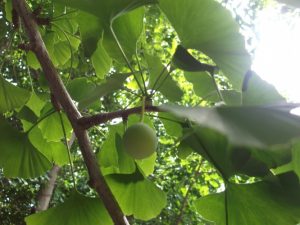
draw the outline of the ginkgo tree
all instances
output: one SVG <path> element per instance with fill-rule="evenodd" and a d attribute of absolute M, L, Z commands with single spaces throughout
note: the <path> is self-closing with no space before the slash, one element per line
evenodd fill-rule
<path fill-rule="evenodd" d="M 200 156 L 196 172 L 209 163 L 223 181 L 216 193 L 203 196 L 193 202 L 195 212 L 201 214 L 201 221 L 193 221 L 194 224 L 247 225 L 253 224 L 294 225 L 300 223 L 300 188 L 299 184 L 300 168 L 300 117 L 290 113 L 299 105 L 288 103 L 272 86 L 261 79 L 251 70 L 251 58 L 245 47 L 245 41 L 231 12 L 219 2 L 210 0 L 125 0 L 103 1 L 58 0 L 46 1 L 6 0 L 1 9 L 1 46 L 2 61 L 0 65 L 0 165 L 5 177 L 28 179 L 45 175 L 51 168 L 67 166 L 71 169 L 73 190 L 64 202 L 56 206 L 28 216 L 24 219 L 28 225 L 72 224 L 117 225 L 129 224 L 128 218 L 146 221 L 157 217 L 167 204 L 166 194 L 159 185 L 152 181 L 156 160 L 166 143 L 174 145 L 171 155 L 185 157 L 192 153 Z M 89 177 L 88 184 L 93 191 L 89 194 L 81 192 L 77 187 L 74 160 L 71 148 L 73 143 L 77 143 Z M 166 38 L 168 43 L 154 41 L 156 27 L 148 26 L 157 17 L 163 18 Z M 165 141 L 164 134 L 172 138 L 173 142 Z M 100 132 L 107 132 L 106 138 L 101 137 Z M 161 133 L 161 126 L 165 128 L 165 133 Z M 95 138 L 100 147 L 95 147 Z M 134 131 L 126 132 L 137 126 Z M 158 150 L 156 135 L 159 141 Z"/>

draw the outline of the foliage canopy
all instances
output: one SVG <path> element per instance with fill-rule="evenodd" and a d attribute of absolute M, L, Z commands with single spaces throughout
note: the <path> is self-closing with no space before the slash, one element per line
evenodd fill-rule
<path fill-rule="evenodd" d="M 24 212 L 26 225 L 95 224 L 99 225 L 122 224 L 117 222 L 119 215 L 110 210 L 114 207 L 133 224 L 181 224 L 256 225 L 266 224 L 279 225 L 297 225 L 300 221 L 300 189 L 299 185 L 300 169 L 300 117 L 289 112 L 298 105 L 288 103 L 275 89 L 250 70 L 252 58 L 245 47 L 245 41 L 240 32 L 239 20 L 225 7 L 225 3 L 209 0 L 143 0 L 85 1 L 75 0 L 27 1 L 24 9 L 32 12 L 29 17 L 22 13 L 22 2 L 7 0 L 0 3 L 0 143 L 1 193 L 11 199 L 10 185 L 15 184 L 22 193 L 20 181 L 30 185 L 46 182 L 45 174 L 55 165 L 61 167 L 61 173 L 50 209 L 30 215 L 28 211 Z M 127 128 L 142 121 L 156 131 L 159 141 L 158 151 L 144 159 L 135 159 L 124 150 L 123 136 Z M 0 205 L 3 219 L 11 206 L 4 200 Z M 30 36 L 33 31 L 39 33 L 43 40 L 42 44 Z M 58 73 L 49 70 L 45 62 L 48 57 Z M 111 199 L 103 199 L 103 188 L 114 195 Z M 27 28 L 26 20 L 36 23 L 38 27 Z M 16 223 L 11 216 L 4 223 Z M 29 191 L 32 200 L 36 187 Z M 94 151 L 87 152 L 90 142 Z M 88 129 L 89 141 L 84 131 Z M 78 141 L 73 142 L 75 133 Z M 95 175 L 102 178 L 94 180 Z"/>

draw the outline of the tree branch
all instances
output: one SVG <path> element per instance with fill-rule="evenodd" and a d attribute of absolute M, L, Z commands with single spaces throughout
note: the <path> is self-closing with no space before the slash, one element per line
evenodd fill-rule
<path fill-rule="evenodd" d="M 38 196 L 38 200 L 37 205 L 36 212 L 43 211 L 47 210 L 49 206 L 50 201 L 52 197 L 55 185 L 60 168 L 58 165 L 54 165 L 48 174 L 49 178 L 48 182 L 47 183 L 43 188 L 39 194 Z"/>
<path fill-rule="evenodd" d="M 82 127 L 86 129 L 88 129 L 95 125 L 99 125 L 100 124 L 105 123 L 110 120 L 117 118 L 125 118 L 132 114 L 137 114 L 141 113 L 142 109 L 142 107 L 135 107 L 129 109 L 106 113 L 101 113 L 94 115 L 85 117 L 81 117 L 78 121 L 78 124 Z M 150 112 L 161 112 L 164 111 L 160 108 L 156 106 L 145 106 L 145 111 Z"/>
<path fill-rule="evenodd" d="M 50 88 L 51 92 L 58 101 L 67 115 L 71 123 L 83 156 L 86 165 L 89 173 L 91 183 L 103 202 L 115 225 L 127 225 L 129 224 L 126 218 L 123 214 L 117 202 L 107 184 L 100 170 L 94 153 L 93 152 L 86 130 L 77 124 L 77 120 L 81 117 L 81 115 L 72 100 L 57 72 L 50 58 L 44 43 L 38 30 L 38 26 L 33 16 L 26 6 L 25 0 L 13 0 L 13 6 L 20 16 L 27 34 L 29 38 L 32 49 L 41 65 Z"/>
<path fill-rule="evenodd" d="M 58 174 L 61 168 L 57 165 L 53 165 L 52 169 L 48 172 L 49 179 L 46 184 L 41 190 L 39 195 L 38 196 L 36 212 L 43 211 L 47 210 L 49 206 L 50 201 L 53 195 L 54 190 Z M 71 137 L 67 144 L 69 148 L 71 148 L 76 138 L 74 132 L 73 132 Z"/>

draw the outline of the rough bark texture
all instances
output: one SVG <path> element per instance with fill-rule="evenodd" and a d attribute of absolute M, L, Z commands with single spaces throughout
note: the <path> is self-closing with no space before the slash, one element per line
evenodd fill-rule
<path fill-rule="evenodd" d="M 23 26 L 28 36 L 32 50 L 35 54 L 42 68 L 49 85 L 51 92 L 60 104 L 67 115 L 71 123 L 83 156 L 89 174 L 92 187 L 95 189 L 102 200 L 113 221 L 117 225 L 127 225 L 129 224 L 126 218 L 123 214 L 117 202 L 107 184 L 100 170 L 94 153 L 91 146 L 88 135 L 85 129 L 76 123 L 81 116 L 80 113 L 74 104 L 56 70 L 50 58 L 44 43 L 38 30 L 38 26 L 31 12 L 27 8 L 25 0 L 13 0 L 13 6 L 19 15 L 23 23 Z"/>

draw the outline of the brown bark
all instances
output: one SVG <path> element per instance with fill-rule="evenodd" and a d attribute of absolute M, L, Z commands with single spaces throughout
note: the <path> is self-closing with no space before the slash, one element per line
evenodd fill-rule
<path fill-rule="evenodd" d="M 58 165 L 54 165 L 48 174 L 49 178 L 49 179 L 47 183 L 43 188 L 39 194 L 38 197 L 38 201 L 37 205 L 36 212 L 47 210 L 49 206 L 50 201 L 52 197 L 55 186 L 56 181 L 60 168 Z"/>
<path fill-rule="evenodd" d="M 117 202 L 107 184 L 100 170 L 94 153 L 91 146 L 88 135 L 86 130 L 80 126 L 77 122 L 81 115 L 72 100 L 57 72 L 50 58 L 44 43 L 38 30 L 38 26 L 31 12 L 27 8 L 25 0 L 13 0 L 13 6 L 17 11 L 22 21 L 32 47 L 32 50 L 35 54 L 42 68 L 49 85 L 51 92 L 60 104 L 67 115 L 71 123 L 83 156 L 89 174 L 92 187 L 95 189 L 102 200 L 113 221 L 117 225 L 128 225 L 128 222 L 126 218 L 123 214 Z"/>
<path fill-rule="evenodd" d="M 60 167 L 58 165 L 54 165 L 48 174 L 49 178 L 49 179 L 45 186 L 43 187 L 38 196 L 37 205 L 36 211 L 38 212 L 40 211 L 44 211 L 48 209 L 50 201 L 51 201 L 55 186 L 59 171 L 60 171 Z M 73 132 L 70 140 L 69 140 L 67 144 L 69 149 L 71 148 L 76 138 L 74 133 Z"/>
<path fill-rule="evenodd" d="M 102 113 L 91 116 L 83 117 L 78 120 L 78 124 L 87 129 L 96 125 L 100 124 L 105 123 L 110 120 L 117 118 L 126 118 L 130 115 L 133 114 L 137 114 L 141 113 L 142 109 L 142 107 L 137 107 L 128 109 L 124 110 L 121 110 L 113 112 L 106 113 Z M 145 111 L 150 112 L 162 112 L 163 110 L 156 106 L 145 106 Z"/>

